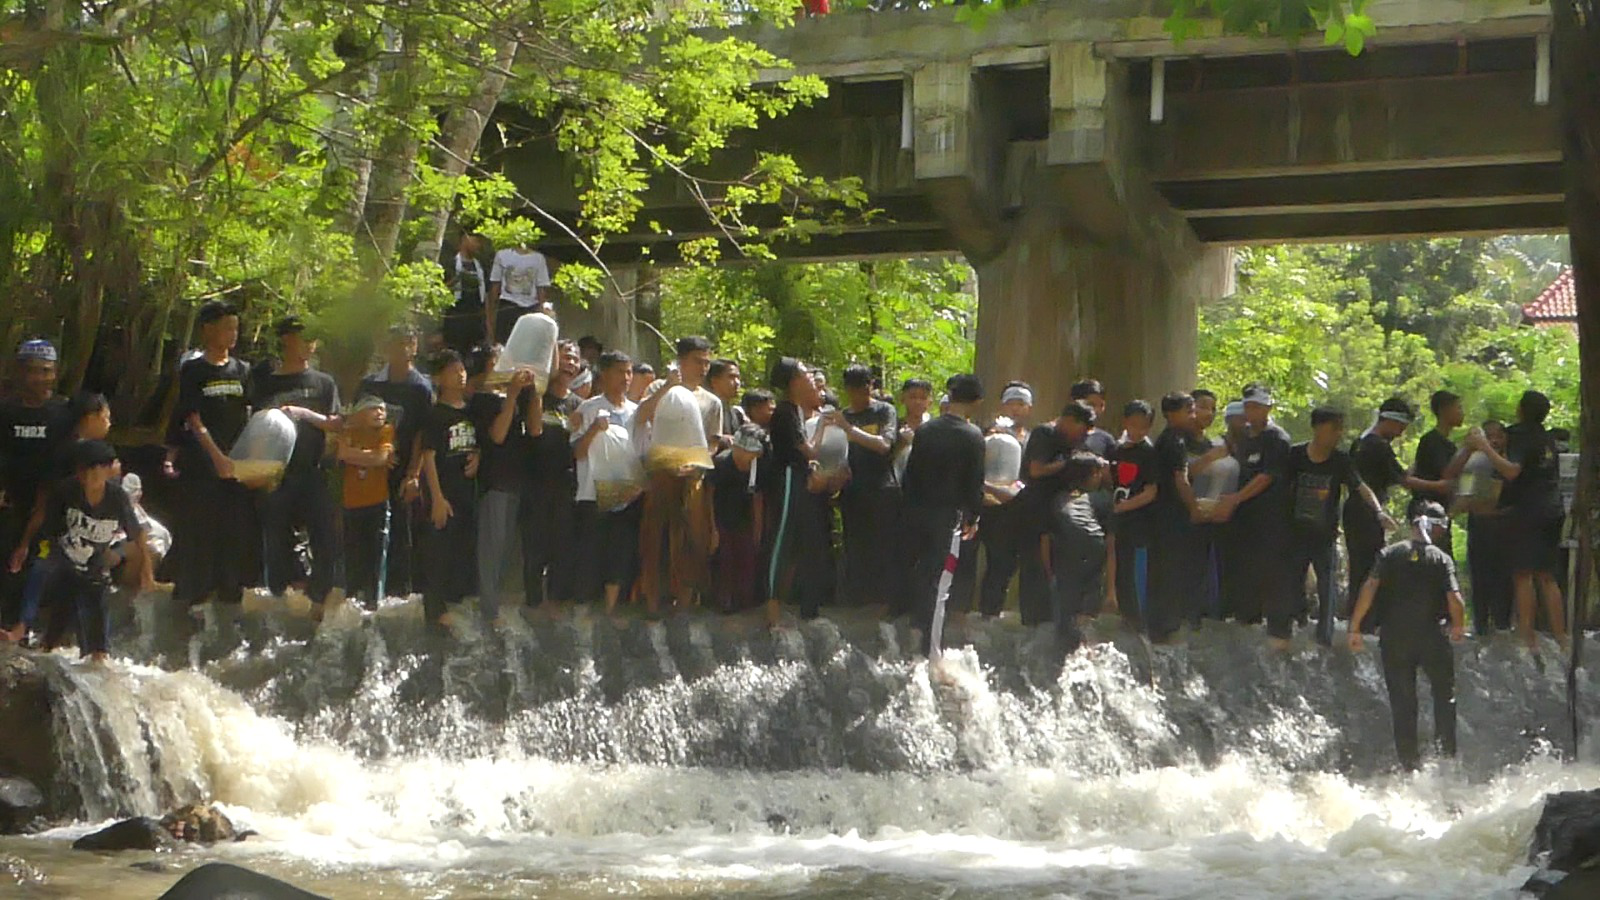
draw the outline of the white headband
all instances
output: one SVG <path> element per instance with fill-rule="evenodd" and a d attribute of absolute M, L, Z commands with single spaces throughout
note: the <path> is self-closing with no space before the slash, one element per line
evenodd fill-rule
<path fill-rule="evenodd" d="M 1005 389 L 1001 396 L 1001 404 L 1015 401 L 1019 401 L 1029 406 L 1033 405 L 1034 400 L 1032 392 L 1027 388 L 1021 386 L 1013 385 Z"/>
<path fill-rule="evenodd" d="M 1412 422 L 1412 417 L 1405 413 L 1398 411 L 1383 411 L 1379 413 L 1378 418 L 1402 423 L 1408 425 Z"/>

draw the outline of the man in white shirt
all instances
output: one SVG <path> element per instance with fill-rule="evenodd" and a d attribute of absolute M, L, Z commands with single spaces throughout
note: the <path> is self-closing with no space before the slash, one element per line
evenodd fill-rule
<path fill-rule="evenodd" d="M 689 606 L 708 589 L 709 559 L 712 527 L 709 495 L 703 490 L 705 469 L 691 468 L 677 471 L 651 471 L 641 530 L 641 586 L 649 613 L 658 612 L 662 593 L 662 542 L 670 549 L 667 560 L 669 599 L 681 607 Z M 635 440 L 647 454 L 656 409 L 668 389 L 679 384 L 692 392 L 700 412 L 709 448 L 717 448 L 723 419 L 722 401 L 705 386 L 711 366 L 711 344 L 705 337 L 691 336 L 677 341 L 677 369 L 659 382 L 660 386 L 640 404 L 635 415 Z"/>
<path fill-rule="evenodd" d="M 574 412 L 570 431 L 576 465 L 577 526 L 580 543 L 580 600 L 592 600 L 602 587 L 607 614 L 613 613 L 621 596 L 630 589 L 637 576 L 637 546 L 642 503 L 637 496 L 622 505 L 600 509 L 594 476 L 589 460 L 590 449 L 598 437 L 614 426 L 631 429 L 638 405 L 626 397 L 632 374 L 632 361 L 627 355 L 615 350 L 602 352 L 596 367 L 596 393 Z"/>
<path fill-rule="evenodd" d="M 495 255 L 489 277 L 490 285 L 485 311 L 486 330 L 498 342 L 503 344 L 507 340 L 516 320 L 525 314 L 541 310 L 546 302 L 551 281 L 548 264 L 543 254 L 526 245 L 501 249 Z"/>

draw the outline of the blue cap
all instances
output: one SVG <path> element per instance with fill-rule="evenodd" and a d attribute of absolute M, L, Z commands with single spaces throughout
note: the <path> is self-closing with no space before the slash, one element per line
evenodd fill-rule
<path fill-rule="evenodd" d="M 58 361 L 58 353 L 56 348 L 50 341 L 36 338 L 25 341 L 19 345 L 16 356 L 19 361 L 37 360 L 54 363 Z"/>

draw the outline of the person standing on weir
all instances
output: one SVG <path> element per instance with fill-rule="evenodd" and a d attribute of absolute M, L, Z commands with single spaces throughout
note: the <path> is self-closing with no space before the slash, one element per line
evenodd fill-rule
<path fill-rule="evenodd" d="M 1391 707 L 1395 743 L 1401 765 L 1410 771 L 1419 768 L 1416 675 L 1419 668 L 1427 675 L 1433 696 L 1435 739 L 1445 757 L 1456 755 L 1456 715 L 1454 695 L 1454 657 L 1449 643 L 1464 640 L 1464 607 L 1452 560 L 1437 544 L 1448 532 L 1448 518 L 1442 506 L 1429 500 L 1419 506 L 1409 539 L 1387 547 L 1379 555 L 1363 587 L 1349 626 L 1349 647 L 1356 652 L 1365 647 L 1361 626 L 1369 613 L 1374 613 L 1379 628 L 1382 665 Z M 1440 620 L 1449 617 L 1449 641 L 1440 629 Z"/>

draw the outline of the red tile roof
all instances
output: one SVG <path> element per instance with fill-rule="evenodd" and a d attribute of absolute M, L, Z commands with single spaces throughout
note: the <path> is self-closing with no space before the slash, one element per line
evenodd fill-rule
<path fill-rule="evenodd" d="M 1573 270 L 1569 267 L 1562 272 L 1560 276 L 1542 291 L 1537 298 L 1521 307 L 1524 320 L 1534 322 L 1565 321 L 1575 321 L 1577 317 L 1576 291 Z"/>

